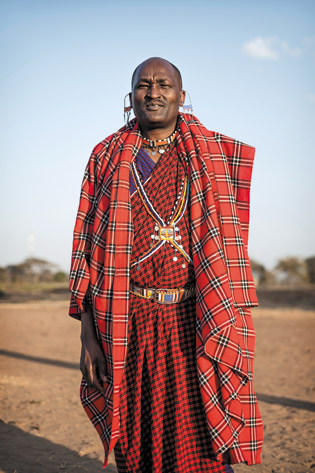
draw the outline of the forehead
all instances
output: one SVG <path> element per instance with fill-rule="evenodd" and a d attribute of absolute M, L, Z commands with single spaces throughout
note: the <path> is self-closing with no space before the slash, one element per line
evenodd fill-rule
<path fill-rule="evenodd" d="M 133 83 L 135 83 L 141 80 L 150 80 L 167 79 L 171 81 L 178 82 L 177 74 L 172 65 L 166 61 L 160 60 L 151 60 L 145 62 L 138 67 L 135 74 Z"/>

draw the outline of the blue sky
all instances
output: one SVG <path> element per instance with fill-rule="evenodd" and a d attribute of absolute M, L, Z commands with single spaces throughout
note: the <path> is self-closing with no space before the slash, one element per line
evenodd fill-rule
<path fill-rule="evenodd" d="M 256 146 L 252 188 L 251 225 L 249 251 L 251 256 L 271 268 L 278 259 L 290 255 L 305 257 L 314 255 L 315 227 L 315 154 L 313 142 L 315 119 L 315 1 L 307 1 L 171 1 L 148 2 L 140 1 L 21 1 L 1 1 L 0 35 L 1 39 L 1 127 L 1 218 L 2 224 L 0 266 L 16 263 L 31 255 L 48 259 L 67 271 L 70 261 L 72 234 L 84 168 L 93 146 L 123 124 L 123 96 L 130 91 L 130 77 L 135 67 L 147 57 L 161 55 L 176 64 L 182 72 L 185 89 L 189 91 L 196 115 L 207 127 Z"/>

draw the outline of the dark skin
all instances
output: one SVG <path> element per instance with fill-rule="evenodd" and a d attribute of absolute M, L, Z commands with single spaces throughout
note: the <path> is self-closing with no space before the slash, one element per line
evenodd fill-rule
<path fill-rule="evenodd" d="M 160 58 L 150 58 L 138 66 L 132 85 L 131 101 L 134 113 L 139 123 L 143 136 L 151 140 L 163 140 L 174 132 L 176 125 L 179 107 L 184 103 L 185 93 L 182 89 L 181 81 L 176 71 L 170 63 Z M 96 337 L 93 315 L 91 308 L 87 305 L 86 310 L 81 316 L 81 340 L 82 344 L 80 366 L 82 374 L 89 386 L 105 394 L 104 383 L 107 383 L 105 358 L 103 350 Z M 151 159 L 157 162 L 160 156 L 157 152 Z"/>
<path fill-rule="evenodd" d="M 104 384 L 108 382 L 106 374 L 106 363 L 103 350 L 97 339 L 95 330 L 93 314 L 91 309 L 87 303 L 86 306 L 86 311 L 81 314 L 81 340 L 82 346 L 81 346 L 80 369 L 84 378 L 89 386 L 95 389 L 105 395 Z"/>
<path fill-rule="evenodd" d="M 161 140 L 166 138 L 174 132 L 176 125 L 179 108 L 185 102 L 185 91 L 182 90 L 181 81 L 176 71 L 170 63 L 160 58 L 150 58 L 142 63 L 137 69 L 132 84 L 131 102 L 134 113 L 139 123 L 143 136 L 151 140 Z M 156 163 L 160 156 L 158 152 L 156 155 L 151 157 Z"/>

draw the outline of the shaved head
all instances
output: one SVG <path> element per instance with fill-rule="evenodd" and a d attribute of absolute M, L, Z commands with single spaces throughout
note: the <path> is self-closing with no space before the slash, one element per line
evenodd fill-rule
<path fill-rule="evenodd" d="M 181 74 L 179 70 L 175 65 L 168 61 L 162 58 L 158 57 L 151 57 L 139 64 L 134 71 L 132 76 L 131 83 L 131 88 L 133 88 L 134 82 L 134 80 L 136 76 L 138 71 L 144 66 L 149 63 L 157 61 L 158 62 L 164 62 L 171 66 L 175 72 L 179 87 L 180 90 L 182 90 L 182 79 Z"/>

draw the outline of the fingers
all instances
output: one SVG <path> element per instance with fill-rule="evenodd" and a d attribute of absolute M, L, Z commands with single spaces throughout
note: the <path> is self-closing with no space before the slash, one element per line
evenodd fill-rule
<path fill-rule="evenodd" d="M 103 384 L 106 381 L 100 377 L 99 372 L 98 365 L 91 365 L 91 366 L 81 369 L 81 371 L 86 382 L 87 382 L 88 386 L 93 388 L 105 395 L 105 390 Z"/>
<path fill-rule="evenodd" d="M 105 362 L 105 358 L 103 362 L 104 363 L 99 363 L 98 366 L 98 370 L 100 378 L 101 379 L 103 383 L 108 383 L 107 372 Z"/>
<path fill-rule="evenodd" d="M 105 395 L 105 390 L 103 386 L 103 381 L 100 379 L 98 365 L 93 365 L 92 370 L 92 377 L 91 381 L 90 386 L 94 388 L 100 392 L 104 395 Z"/>
<path fill-rule="evenodd" d="M 103 383 L 109 382 L 108 381 L 106 374 L 105 358 L 99 347 L 99 353 L 95 353 L 95 351 L 90 352 L 83 344 L 82 347 L 80 363 L 80 368 L 83 376 L 88 385 L 93 388 L 105 395 L 105 391 Z"/>

